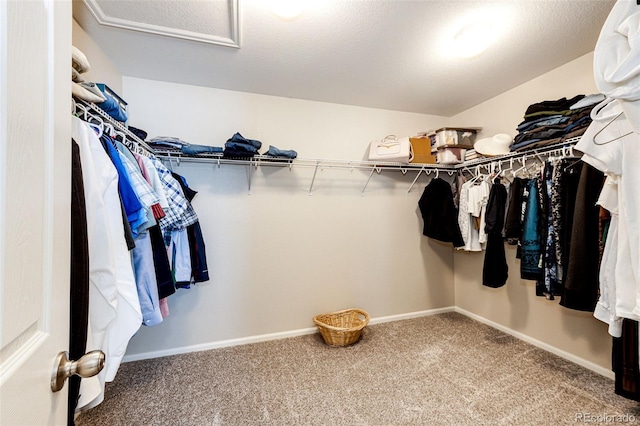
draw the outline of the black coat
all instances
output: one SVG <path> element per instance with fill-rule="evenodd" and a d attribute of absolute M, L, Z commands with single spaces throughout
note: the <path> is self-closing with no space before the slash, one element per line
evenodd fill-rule
<path fill-rule="evenodd" d="M 423 230 L 423 235 L 440 241 L 453 243 L 453 247 L 463 247 L 464 243 L 458 223 L 458 211 L 455 206 L 453 200 L 453 196 L 450 184 L 439 178 L 434 178 L 426 187 L 418 203 L 424 223 Z"/>

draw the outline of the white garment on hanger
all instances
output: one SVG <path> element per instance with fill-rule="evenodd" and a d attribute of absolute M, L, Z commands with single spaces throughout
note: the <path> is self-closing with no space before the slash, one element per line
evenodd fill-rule
<path fill-rule="evenodd" d="M 594 311 L 594 317 L 610 325 L 608 329 L 610 335 L 614 337 L 620 337 L 622 333 L 622 318 L 616 315 L 616 291 L 615 270 L 617 261 L 618 237 L 618 196 L 617 179 L 615 175 L 610 175 L 606 179 L 597 204 L 608 210 L 611 216 L 607 237 L 601 263 L 599 277 L 599 298 Z"/>
<path fill-rule="evenodd" d="M 486 208 L 491 187 L 489 182 L 487 180 L 483 180 L 479 185 L 474 185 L 469 188 L 469 211 L 472 216 L 480 219 L 478 232 L 479 236 L 479 242 L 482 244 L 486 243 L 487 238 L 485 230 L 485 218 Z"/>
<path fill-rule="evenodd" d="M 78 143 L 81 160 L 86 209 L 87 231 L 90 258 L 89 267 L 90 288 L 89 293 L 89 317 L 87 346 L 86 351 L 105 348 L 107 344 L 105 340 L 106 331 L 117 315 L 117 292 L 115 262 L 110 246 L 111 236 L 103 195 L 107 191 L 117 190 L 118 179 L 116 170 L 108 167 L 111 163 L 103 148 L 94 150 L 88 135 L 94 131 L 77 118 L 72 117 L 72 138 Z M 104 391 L 104 379 L 95 376 L 81 380 L 79 408 L 96 398 Z"/>
<path fill-rule="evenodd" d="M 118 179 L 117 171 L 92 129 L 78 118 L 72 117 L 72 136 L 79 146 L 83 168 L 83 179 L 85 183 L 85 191 L 89 191 L 87 211 L 89 250 L 90 282 L 89 325 L 94 346 L 86 350 L 101 349 L 106 356 L 104 369 L 97 375 L 100 393 L 96 395 L 95 381 L 82 380 L 78 405 L 78 409 L 92 408 L 102 402 L 104 395 L 104 382 L 113 380 L 119 367 L 129 341 L 142 324 L 142 317 L 130 257 L 124 237 L 124 230 L 120 200 L 117 187 Z M 97 206 L 102 206 L 99 212 L 93 211 Z M 105 303 L 105 293 L 108 298 L 108 308 Z M 85 171 L 89 176 L 89 180 L 84 178 Z"/>
<path fill-rule="evenodd" d="M 469 188 L 473 186 L 475 183 L 470 181 L 464 183 L 461 187 L 460 194 L 458 221 L 462 236 L 465 243 L 464 247 L 460 247 L 457 249 L 468 251 L 482 251 L 482 247 L 479 241 L 479 232 L 471 222 L 471 214 L 469 208 Z"/>
<path fill-rule="evenodd" d="M 640 135 L 633 132 L 623 111 L 617 100 L 611 100 L 608 104 L 603 103 L 595 107 L 592 116 L 593 121 L 576 146 L 576 148 L 584 153 L 583 160 L 600 170 L 618 176 L 618 237 L 617 258 L 615 272 L 616 294 L 615 315 L 634 320 L 640 319 L 640 170 L 637 163 L 640 158 Z"/>
<path fill-rule="evenodd" d="M 171 231 L 171 241 L 169 247 L 167 248 L 170 261 L 176 282 L 190 282 L 192 277 L 191 258 L 188 237 L 186 228 L 183 229 Z"/>

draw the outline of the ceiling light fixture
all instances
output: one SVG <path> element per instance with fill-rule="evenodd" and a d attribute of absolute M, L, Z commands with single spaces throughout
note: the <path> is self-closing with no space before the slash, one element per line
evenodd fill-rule
<path fill-rule="evenodd" d="M 284 19 L 294 19 L 303 13 L 307 6 L 307 0 L 271 0 L 271 8 L 274 14 Z"/>
<path fill-rule="evenodd" d="M 487 22 L 482 21 L 469 24 L 456 33 L 453 39 L 453 46 L 457 55 L 464 58 L 472 58 L 484 52 L 489 46 L 493 39 L 493 33 L 492 26 Z"/>

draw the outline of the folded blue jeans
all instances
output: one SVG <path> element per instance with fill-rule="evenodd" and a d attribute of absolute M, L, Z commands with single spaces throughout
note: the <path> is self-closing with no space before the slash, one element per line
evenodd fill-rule
<path fill-rule="evenodd" d="M 265 155 L 278 157 L 283 157 L 291 159 L 295 159 L 297 156 L 297 152 L 294 150 L 282 150 L 276 147 L 270 145 L 268 150 L 265 154 Z"/>
<path fill-rule="evenodd" d="M 257 154 L 258 152 L 258 148 L 257 148 L 253 145 L 245 143 L 239 142 L 233 142 L 227 141 L 225 144 L 225 149 L 228 149 L 236 151 L 240 151 L 245 152 L 249 154 Z"/>
<path fill-rule="evenodd" d="M 227 140 L 227 143 L 232 142 L 234 142 L 248 144 L 256 148 L 256 150 L 260 149 L 262 145 L 262 143 L 261 142 L 257 140 L 253 140 L 244 138 L 241 134 L 237 132 L 231 138 Z"/>
<path fill-rule="evenodd" d="M 191 144 L 186 144 L 181 147 L 182 153 L 189 155 L 196 155 L 204 153 L 222 153 L 224 148 L 220 147 L 210 146 Z"/>

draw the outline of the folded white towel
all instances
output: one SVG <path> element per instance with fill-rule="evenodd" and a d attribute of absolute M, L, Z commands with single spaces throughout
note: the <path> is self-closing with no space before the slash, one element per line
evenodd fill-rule
<path fill-rule="evenodd" d="M 90 70 L 90 65 L 86 57 L 79 49 L 72 45 L 72 67 L 80 73 L 86 72 Z"/>

